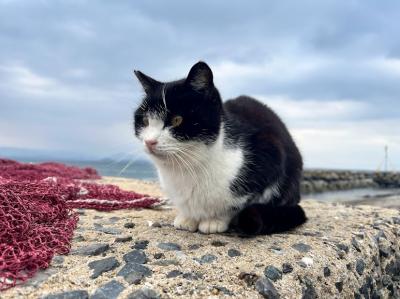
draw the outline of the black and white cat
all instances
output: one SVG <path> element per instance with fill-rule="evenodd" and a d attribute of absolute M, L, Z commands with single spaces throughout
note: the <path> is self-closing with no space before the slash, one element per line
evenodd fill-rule
<path fill-rule="evenodd" d="M 302 171 L 302 158 L 286 127 L 277 115 L 265 105 L 249 97 L 241 96 L 223 103 L 218 91 L 214 85 L 212 71 L 206 63 L 199 62 L 193 66 L 185 79 L 166 83 L 162 83 L 151 78 L 138 71 L 134 72 L 145 90 L 145 97 L 134 115 L 136 136 L 142 141 L 145 149 L 156 165 L 163 190 L 177 208 L 178 212 L 174 222 L 176 228 L 207 233 L 225 232 L 230 226 L 245 234 L 266 234 L 288 230 L 305 222 L 306 218 L 302 209 L 298 204 L 300 200 L 299 184 Z"/>

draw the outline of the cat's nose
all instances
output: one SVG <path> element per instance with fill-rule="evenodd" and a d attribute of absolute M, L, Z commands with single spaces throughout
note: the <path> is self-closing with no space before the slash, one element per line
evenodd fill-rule
<path fill-rule="evenodd" d="M 157 145 L 158 141 L 154 139 L 149 139 L 151 140 L 147 140 L 143 141 L 145 142 L 145 144 L 150 151 L 153 151 L 154 150 L 156 145 Z"/>

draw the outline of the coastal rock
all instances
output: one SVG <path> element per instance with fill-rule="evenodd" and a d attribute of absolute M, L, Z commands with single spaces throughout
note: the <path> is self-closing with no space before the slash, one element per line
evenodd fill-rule
<path fill-rule="evenodd" d="M 114 242 L 118 243 L 122 243 L 132 241 L 132 236 L 123 236 L 115 238 Z"/>
<path fill-rule="evenodd" d="M 116 235 L 120 235 L 124 232 L 122 230 L 117 228 L 111 227 L 105 227 L 101 225 L 96 225 L 95 223 L 95 230 L 106 234 Z"/>
<path fill-rule="evenodd" d="M 88 299 L 89 297 L 88 292 L 84 290 L 73 290 L 75 291 L 71 291 L 54 294 L 48 295 L 40 298 L 43 299 Z"/>
<path fill-rule="evenodd" d="M 154 259 L 158 259 L 157 260 L 162 258 L 166 258 L 165 257 L 164 253 L 156 253 L 153 255 Z"/>
<path fill-rule="evenodd" d="M 169 272 L 166 276 L 168 278 L 174 278 L 181 275 L 182 273 L 181 271 L 177 270 L 173 270 Z"/>
<path fill-rule="evenodd" d="M 132 293 L 129 295 L 128 295 L 127 299 L 159 299 L 161 298 L 159 294 L 155 291 L 153 289 L 147 288 L 144 288 L 137 290 Z"/>
<path fill-rule="evenodd" d="M 182 275 L 183 277 L 184 278 L 188 280 L 200 280 L 204 277 L 203 276 L 201 273 L 197 272 L 187 272 Z"/>
<path fill-rule="evenodd" d="M 152 275 L 152 271 L 147 267 L 140 264 L 134 263 L 127 263 L 117 274 L 117 276 L 122 276 L 125 280 L 126 282 L 135 284 L 139 284 L 142 280 L 142 279 L 146 277 L 150 277 Z"/>
<path fill-rule="evenodd" d="M 135 249 L 139 249 L 143 250 L 147 248 L 149 243 L 149 241 L 147 240 L 137 240 L 139 241 L 135 241 L 134 245 L 131 247 Z"/>
<path fill-rule="evenodd" d="M 359 258 L 361 259 L 357 259 L 356 264 L 356 270 L 359 275 L 362 275 L 364 271 L 365 267 L 365 263 L 363 259 Z"/>
<path fill-rule="evenodd" d="M 291 273 L 293 270 L 293 266 L 289 263 L 283 263 L 282 266 L 282 271 L 284 274 Z"/>
<path fill-rule="evenodd" d="M 58 255 L 56 256 L 54 256 L 52 260 L 52 264 L 58 265 L 62 265 L 65 259 L 64 256 Z"/>
<path fill-rule="evenodd" d="M 255 284 L 255 283 L 259 277 L 257 274 L 253 273 L 241 272 L 238 276 L 239 279 L 244 281 L 249 287 Z"/>
<path fill-rule="evenodd" d="M 331 271 L 329 267 L 324 267 L 323 271 L 324 275 L 324 277 L 329 277 L 331 275 Z"/>
<path fill-rule="evenodd" d="M 114 299 L 118 298 L 119 294 L 126 288 L 123 285 L 115 280 L 111 280 L 111 281 L 105 284 L 98 288 L 90 298 L 91 299 Z"/>
<path fill-rule="evenodd" d="M 188 246 L 188 249 L 191 250 L 196 250 L 202 247 L 202 245 L 200 244 L 192 244 Z"/>
<path fill-rule="evenodd" d="M 228 256 L 231 257 L 236 257 L 241 255 L 241 252 L 239 250 L 233 249 L 229 249 L 228 252 Z"/>
<path fill-rule="evenodd" d="M 302 299 L 313 299 L 318 298 L 318 296 L 314 287 L 313 283 L 311 279 L 307 277 L 304 278 L 300 280 L 304 283 L 303 284 Z"/>
<path fill-rule="evenodd" d="M 93 270 L 93 274 L 89 277 L 93 279 L 94 279 L 98 277 L 105 272 L 110 271 L 118 267 L 120 264 L 115 257 L 110 257 L 104 259 L 93 261 L 88 264 L 89 268 Z"/>
<path fill-rule="evenodd" d="M 228 244 L 229 243 L 225 242 L 219 240 L 215 240 L 211 242 L 211 245 L 215 247 L 220 247 L 224 246 Z"/>
<path fill-rule="evenodd" d="M 168 251 L 179 251 L 181 250 L 181 246 L 175 243 L 160 243 L 156 246 L 158 246 L 158 248 Z"/>
<path fill-rule="evenodd" d="M 212 262 L 217 260 L 217 257 L 215 255 L 209 254 L 205 254 L 207 255 L 203 255 L 200 259 L 194 259 L 197 261 L 201 264 L 212 263 Z"/>
<path fill-rule="evenodd" d="M 296 243 L 298 244 L 293 244 L 292 247 L 293 248 L 300 252 L 305 253 L 309 252 L 311 250 L 311 246 L 303 243 Z"/>
<path fill-rule="evenodd" d="M 163 266 L 176 265 L 180 265 L 179 261 L 178 261 L 175 259 L 165 259 L 161 260 L 158 260 L 153 262 L 154 265 Z"/>
<path fill-rule="evenodd" d="M 126 228 L 130 229 L 135 227 L 135 223 L 132 222 L 128 222 L 124 224 L 124 228 Z"/>
<path fill-rule="evenodd" d="M 134 263 L 143 264 L 147 263 L 147 257 L 144 251 L 140 250 L 134 250 L 130 252 L 125 254 L 123 257 L 124 261 L 128 263 Z"/>
<path fill-rule="evenodd" d="M 273 281 L 276 281 L 282 278 L 282 272 L 278 269 L 276 267 L 269 265 L 271 266 L 267 266 L 264 271 L 264 275 L 268 278 Z"/>
<path fill-rule="evenodd" d="M 280 296 L 278 292 L 272 283 L 268 278 L 261 277 L 256 281 L 255 286 L 256 290 L 265 298 L 272 299 L 276 299 L 280 298 Z"/>
<path fill-rule="evenodd" d="M 72 251 L 71 254 L 80 255 L 93 256 L 101 254 L 105 252 L 110 249 L 110 246 L 107 244 L 100 243 L 98 244 L 94 244 L 80 247 Z"/>
<path fill-rule="evenodd" d="M 354 248 L 359 252 L 361 252 L 361 246 L 359 242 L 356 238 L 353 237 L 351 243 Z"/>

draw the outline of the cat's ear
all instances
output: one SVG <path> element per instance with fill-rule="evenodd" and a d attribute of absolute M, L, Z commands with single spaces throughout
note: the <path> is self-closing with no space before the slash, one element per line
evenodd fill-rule
<path fill-rule="evenodd" d="M 140 71 L 136 70 L 134 70 L 134 73 L 141 84 L 146 94 L 150 94 L 151 93 L 158 88 L 161 84 L 160 82 L 144 74 Z"/>
<path fill-rule="evenodd" d="M 187 77 L 186 82 L 187 83 L 194 89 L 198 91 L 202 91 L 207 89 L 213 86 L 213 75 L 211 70 L 209 66 L 204 62 L 200 61 L 200 62 L 196 63 L 191 69 Z"/>

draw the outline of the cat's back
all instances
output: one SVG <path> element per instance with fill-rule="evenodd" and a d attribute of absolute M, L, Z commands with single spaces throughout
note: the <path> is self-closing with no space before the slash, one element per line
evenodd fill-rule
<path fill-rule="evenodd" d="M 226 115 L 233 127 L 237 127 L 239 131 L 250 133 L 263 132 L 268 132 L 272 136 L 279 137 L 279 139 L 291 139 L 286 127 L 280 118 L 274 111 L 264 104 L 253 98 L 246 96 L 241 96 L 229 100 L 224 103 L 224 108 Z"/>

